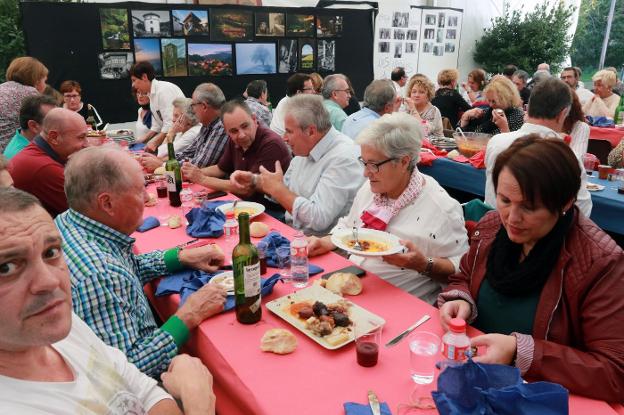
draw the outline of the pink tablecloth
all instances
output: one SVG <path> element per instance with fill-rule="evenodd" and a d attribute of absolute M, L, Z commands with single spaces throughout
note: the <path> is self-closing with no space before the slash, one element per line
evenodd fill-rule
<path fill-rule="evenodd" d="M 214 375 L 218 414 L 224 415 L 283 415 L 338 415 L 344 413 L 342 404 L 347 401 L 366 403 L 368 389 L 374 390 L 382 401 L 388 402 L 395 415 L 399 404 L 408 402 L 414 386 L 409 373 L 409 354 L 406 340 L 390 349 L 382 348 L 378 366 L 371 368 L 359 367 L 356 362 L 354 345 L 350 344 L 335 351 L 326 350 L 264 308 L 262 319 L 258 324 L 247 326 L 237 323 L 233 312 L 224 313 L 207 320 L 193 334 L 186 347 L 186 351 L 201 358 Z M 433 318 L 420 328 L 442 336 L 436 309 L 373 275 L 363 277 L 364 292 L 350 300 L 387 320 L 381 339 L 385 343 L 427 313 Z M 274 327 L 289 328 L 298 338 L 298 349 L 290 355 L 280 356 L 259 351 L 260 340 L 265 331 Z M 190 240 L 182 228 L 172 230 L 162 227 L 143 234 L 134 234 L 139 251 L 146 252 L 155 249 L 163 249 Z M 570 399 L 570 413 L 574 415 L 597 414 L 615 414 L 613 408 L 604 402 L 573 396 Z M 152 294 L 155 284 L 145 288 L 159 314 L 164 319 L 175 312 L 179 299 L 177 295 L 154 298 Z M 332 253 L 311 260 L 328 272 L 351 264 L 348 260 Z M 287 226 L 264 214 L 257 218 L 291 238 L 295 232 Z M 293 291 L 290 285 L 277 283 L 273 293 L 263 301 L 273 300 Z M 435 382 L 425 389 L 429 391 L 435 388 Z M 421 410 L 424 415 L 433 411 Z"/>
<path fill-rule="evenodd" d="M 616 147 L 624 137 L 624 129 L 608 128 L 590 126 L 590 139 L 598 139 L 607 140 L 611 142 L 612 147 Z"/>

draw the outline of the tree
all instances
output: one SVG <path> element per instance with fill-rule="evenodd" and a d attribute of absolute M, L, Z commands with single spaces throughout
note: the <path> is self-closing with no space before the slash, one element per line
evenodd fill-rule
<path fill-rule="evenodd" d="M 251 58 L 252 62 L 261 62 L 259 63 L 263 66 L 267 65 L 265 63 L 268 58 L 269 58 L 269 54 L 268 50 L 264 47 L 256 47 Z"/>
<path fill-rule="evenodd" d="M 510 11 L 506 9 L 502 16 L 492 19 L 492 27 L 485 30 L 483 37 L 476 42 L 473 58 L 477 63 L 481 64 L 486 71 L 493 73 L 500 73 L 506 64 L 514 64 L 520 68 L 532 72 L 540 63 L 545 62 L 550 64 L 553 71 L 559 70 L 568 53 L 570 47 L 571 37 L 567 35 L 567 29 L 570 25 L 574 10 L 573 6 L 565 7 L 561 1 L 555 6 L 551 8 L 547 3 L 543 3 L 532 12 L 523 15 L 519 10 Z"/>
<path fill-rule="evenodd" d="M 25 54 L 24 38 L 21 25 L 18 1 L 14 0 L 0 0 L 0 82 L 4 81 L 7 67 L 14 58 Z"/>

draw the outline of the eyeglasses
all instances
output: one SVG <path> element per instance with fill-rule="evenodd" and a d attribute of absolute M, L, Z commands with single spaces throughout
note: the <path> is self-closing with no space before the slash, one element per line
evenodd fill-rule
<path fill-rule="evenodd" d="M 381 166 L 391 161 L 393 161 L 397 159 L 395 158 L 389 158 L 383 161 L 379 162 L 366 162 L 361 158 L 363 157 L 358 157 L 359 162 L 369 171 L 373 173 L 378 173 L 380 169 Z"/>
<path fill-rule="evenodd" d="M 139 92 L 138 92 L 135 94 L 139 97 L 145 97 L 149 96 L 149 93 Z"/>
<path fill-rule="evenodd" d="M 333 91 L 338 92 L 344 92 L 350 95 L 351 92 L 350 91 L 352 90 L 348 89 L 338 89 Z"/>
<path fill-rule="evenodd" d="M 64 99 L 69 100 L 76 99 L 80 99 L 81 95 L 77 94 L 65 94 L 64 97 Z"/>

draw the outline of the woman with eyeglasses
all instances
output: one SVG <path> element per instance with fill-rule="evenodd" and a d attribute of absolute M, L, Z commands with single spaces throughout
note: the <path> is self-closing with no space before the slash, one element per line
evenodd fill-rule
<path fill-rule="evenodd" d="M 135 99 L 139 105 L 138 112 L 138 117 L 135 126 L 135 137 L 145 137 L 150 130 L 152 123 L 152 115 L 150 107 L 150 103 L 149 94 L 147 93 L 137 91 L 135 88 L 132 88 L 132 94 Z"/>
<path fill-rule="evenodd" d="M 62 82 L 60 86 L 59 91 L 63 96 L 63 108 L 65 108 L 78 113 L 86 120 L 88 116 L 88 106 L 82 102 L 81 89 L 81 85 L 77 81 L 71 80 L 67 80 Z"/>
<path fill-rule="evenodd" d="M 382 257 L 364 257 L 351 255 L 350 260 L 368 271 L 372 272 L 391 283 L 431 304 L 435 301 L 437 295 L 446 284 L 449 276 L 458 271 L 460 258 L 468 249 L 467 234 L 461 207 L 434 179 L 419 172 L 416 165 L 419 160 L 423 131 L 416 118 L 404 113 L 392 113 L 383 116 L 372 123 L 359 134 L 357 140 L 361 147 L 360 160 L 364 167 L 364 176 L 368 179 L 358 192 L 348 215 L 340 219 L 334 230 L 345 228 L 350 229 L 354 226 L 380 230 L 399 236 L 408 252 Z M 336 248 L 328 235 L 322 238 L 310 237 L 309 256 L 320 255 Z"/>

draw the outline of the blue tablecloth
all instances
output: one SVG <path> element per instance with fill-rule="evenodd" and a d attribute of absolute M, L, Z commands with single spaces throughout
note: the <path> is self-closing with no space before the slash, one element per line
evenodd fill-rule
<path fill-rule="evenodd" d="M 485 186 L 485 169 L 477 169 L 466 163 L 460 163 L 440 157 L 434 161 L 432 167 L 418 166 L 421 172 L 435 178 L 443 186 L 471 193 L 477 196 L 483 197 Z M 591 219 L 604 230 L 624 235 L 624 195 L 616 193 L 619 182 L 603 180 L 599 180 L 594 172 L 594 176 L 588 176 L 589 182 L 605 186 L 604 190 L 591 193 L 593 205 Z"/>

